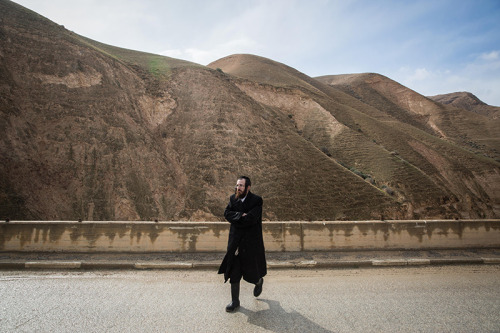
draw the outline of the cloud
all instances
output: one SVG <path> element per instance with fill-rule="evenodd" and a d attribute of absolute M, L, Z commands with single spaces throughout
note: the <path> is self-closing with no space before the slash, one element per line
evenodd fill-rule
<path fill-rule="evenodd" d="M 184 51 L 176 49 L 171 49 L 173 50 L 165 50 L 158 53 L 161 55 L 162 55 L 174 58 L 183 58 L 185 54 Z"/>
<path fill-rule="evenodd" d="M 392 79 L 425 96 L 429 96 L 464 91 L 470 92 L 486 103 L 495 106 L 500 106 L 500 58 L 497 50 L 479 55 L 471 62 L 453 68 L 445 69 L 441 68 L 432 70 L 425 68 L 413 68 L 409 66 L 401 67 L 397 72 L 387 74 Z"/>
<path fill-rule="evenodd" d="M 221 58 L 232 54 L 245 53 L 253 53 L 260 48 L 259 44 L 255 41 L 249 38 L 244 37 L 236 39 L 207 48 L 206 49 L 194 47 L 189 47 L 182 49 L 174 49 L 161 51 L 159 54 L 171 57 L 178 58 L 194 62 L 199 64 L 206 65 Z"/>
<path fill-rule="evenodd" d="M 432 73 L 425 68 L 419 68 L 414 71 L 413 75 L 409 77 L 409 80 L 412 81 L 419 81 L 428 79 L 435 75 Z"/>
<path fill-rule="evenodd" d="M 426 68 L 412 68 L 408 66 L 399 68 L 399 69 L 396 73 L 392 74 L 391 78 L 403 84 L 410 85 L 421 84 L 419 83 L 442 78 L 447 72 L 449 75 L 449 71 L 445 72 L 433 71 L 429 70 Z"/>
<path fill-rule="evenodd" d="M 479 59 L 487 61 L 491 61 L 499 59 L 500 53 L 500 51 L 495 50 L 488 53 L 484 53 L 479 56 Z"/>

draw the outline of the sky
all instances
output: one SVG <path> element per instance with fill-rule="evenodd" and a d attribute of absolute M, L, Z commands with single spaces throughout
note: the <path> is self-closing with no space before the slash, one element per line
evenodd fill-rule
<path fill-rule="evenodd" d="M 240 0 L 77 0 L 14 0 L 20 4 L 79 34 L 104 43 L 125 48 L 164 55 L 205 65 L 229 55 L 243 53 L 259 55 L 288 65 L 312 77 L 326 75 L 372 72 L 384 75 L 425 96 L 430 96 L 461 91 L 471 92 L 487 104 L 500 106 L 500 0 Z"/>

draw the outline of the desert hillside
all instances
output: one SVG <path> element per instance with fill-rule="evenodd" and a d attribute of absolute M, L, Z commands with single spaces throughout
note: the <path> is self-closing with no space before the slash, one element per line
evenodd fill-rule
<path fill-rule="evenodd" d="M 466 92 L 458 92 L 454 93 L 440 95 L 432 96 L 428 97 L 435 101 L 446 105 L 450 105 L 476 113 L 481 114 L 490 118 L 496 119 L 500 118 L 500 107 L 496 106 L 490 106 L 483 102 L 474 95 L 470 93 Z"/>
<path fill-rule="evenodd" d="M 378 74 L 341 75 L 312 78 L 284 64 L 253 55 L 232 55 L 205 66 L 167 57 L 113 47 L 80 36 L 11 1 L 0 0 L 0 126 L 4 134 L 0 140 L 0 218 L 56 220 L 223 220 L 223 211 L 238 175 L 245 174 L 254 180 L 252 190 L 264 197 L 264 219 L 269 220 L 327 220 L 500 217 L 500 187 L 499 120 L 455 106 L 436 102 Z"/>

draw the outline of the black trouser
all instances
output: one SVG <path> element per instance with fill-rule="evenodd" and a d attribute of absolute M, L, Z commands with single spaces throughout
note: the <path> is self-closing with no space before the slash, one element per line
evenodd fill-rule
<path fill-rule="evenodd" d="M 241 265 L 239 255 L 235 255 L 231 268 L 230 275 L 230 282 L 231 284 L 240 282 L 243 274 L 241 269 Z"/>

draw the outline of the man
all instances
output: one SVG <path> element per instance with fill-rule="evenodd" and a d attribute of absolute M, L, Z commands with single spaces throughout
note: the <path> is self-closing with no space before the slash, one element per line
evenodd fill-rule
<path fill-rule="evenodd" d="M 239 295 L 241 278 L 250 283 L 255 284 L 253 295 L 257 297 L 262 293 L 263 278 L 267 273 L 267 269 L 262 232 L 262 209 L 263 201 L 261 197 L 250 192 L 251 182 L 249 178 L 245 176 L 241 176 L 237 181 L 235 192 L 230 198 L 229 203 L 225 210 L 224 215 L 227 221 L 231 223 L 227 249 L 226 254 L 219 269 L 218 274 L 224 274 L 225 283 L 229 279 L 231 286 L 231 295 L 232 301 L 226 307 L 226 312 L 232 312 L 240 306 Z"/>

